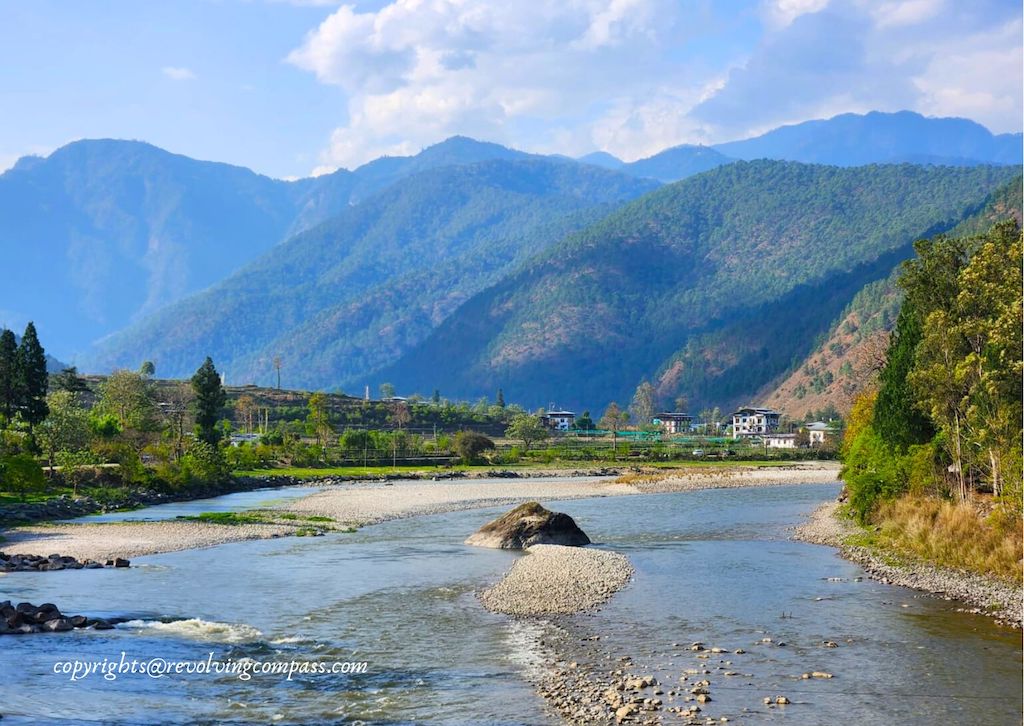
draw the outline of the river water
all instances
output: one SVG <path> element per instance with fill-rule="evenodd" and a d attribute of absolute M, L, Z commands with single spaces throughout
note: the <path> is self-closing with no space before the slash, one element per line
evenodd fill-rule
<path fill-rule="evenodd" d="M 0 574 L 0 600 L 54 602 L 67 612 L 131 618 L 114 630 L 0 638 L 3 723 L 316 723 L 557 724 L 528 681 L 537 666 L 536 628 L 482 611 L 473 593 L 498 579 L 520 554 L 462 546 L 462 539 L 507 506 L 391 521 L 349 534 L 267 540 L 137 558 L 130 569 Z M 728 667 L 743 675 L 727 678 L 715 676 L 707 715 L 727 715 L 733 723 L 945 723 L 1008 724 L 1021 722 L 1021 651 L 1019 633 L 993 625 L 988 619 L 954 612 L 955 604 L 873 582 L 829 548 L 789 541 L 787 529 L 838 491 L 835 485 L 803 485 L 565 501 L 549 505 L 572 515 L 597 544 L 627 554 L 636 568 L 636 580 L 597 613 L 560 621 L 571 637 L 564 656 L 585 663 L 599 656 L 582 639 L 599 633 L 604 655 L 632 656 L 635 670 L 671 684 L 690 667 Z M 128 659 L 229 660 L 366 661 L 368 673 L 343 675 L 255 675 L 247 682 L 234 675 L 121 676 L 112 681 L 95 674 L 77 682 L 53 672 L 57 661 L 119 661 L 123 651 Z M 703 660 L 675 645 L 696 641 L 746 653 Z M 763 696 L 786 694 L 794 704 L 769 710 L 760 703 Z M 816 669 L 835 674 L 831 680 L 801 680 L 798 675 Z M 826 639 L 840 647 L 821 648 Z"/>

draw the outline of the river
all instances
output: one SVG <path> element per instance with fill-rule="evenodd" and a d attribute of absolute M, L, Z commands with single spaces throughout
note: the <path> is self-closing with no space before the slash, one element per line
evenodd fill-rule
<path fill-rule="evenodd" d="M 557 724 L 529 682 L 537 667 L 536 629 L 483 611 L 473 593 L 498 579 L 520 554 L 466 547 L 461 540 L 507 506 L 396 520 L 347 534 L 266 540 L 137 558 L 129 569 L 0 574 L 0 599 L 54 602 L 67 612 L 131 618 L 113 630 L 1 638 L 2 723 L 64 722 L 69 723 L 342 723 Z M 704 713 L 739 723 L 1021 723 L 1021 637 L 981 617 L 958 613 L 952 603 L 863 579 L 861 570 L 827 548 L 788 540 L 788 529 L 838 491 L 835 485 L 801 485 L 578 500 L 548 505 L 572 515 L 597 544 L 627 554 L 636 568 L 636 580 L 596 614 L 564 619 L 559 623 L 571 636 L 564 655 L 584 662 L 597 656 L 581 639 L 599 633 L 604 652 L 634 658 L 635 668 L 672 684 L 684 669 L 706 663 L 673 643 L 702 642 L 746 653 L 723 656 L 741 676 L 717 679 Z M 366 661 L 368 673 L 343 675 L 255 675 L 248 682 L 233 675 L 120 676 L 112 681 L 95 674 L 77 682 L 53 672 L 57 661 L 120 661 L 122 652 L 129 658 L 256 660 Z M 794 704 L 769 710 L 760 703 L 764 695 L 786 694 Z M 800 680 L 800 673 L 827 670 L 834 679 Z M 164 516 L 139 509 L 133 517 Z"/>

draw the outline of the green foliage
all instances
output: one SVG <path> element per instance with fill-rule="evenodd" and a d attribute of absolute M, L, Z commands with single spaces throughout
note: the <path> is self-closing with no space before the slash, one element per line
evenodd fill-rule
<path fill-rule="evenodd" d="M 887 352 L 885 365 L 879 375 L 879 391 L 874 410 L 873 426 L 880 437 L 895 451 L 903 453 L 912 445 L 926 443 L 934 436 L 935 430 L 929 419 L 918 407 L 918 402 L 907 379 L 914 365 L 916 349 L 921 340 L 921 319 L 913 301 L 906 300 L 901 310 Z"/>
<path fill-rule="evenodd" d="M 24 500 L 30 494 L 38 492 L 44 489 L 46 482 L 42 469 L 32 456 L 28 454 L 21 453 L 0 457 L 0 489 L 16 493 Z"/>
<path fill-rule="evenodd" d="M 215 367 L 211 358 L 207 356 L 204 362 L 192 377 L 191 382 L 195 397 L 195 418 L 198 438 L 214 448 L 221 437 L 221 432 L 216 426 L 226 402 L 226 395 L 223 389 L 220 376 Z"/>
<path fill-rule="evenodd" d="M 0 332 L 0 417 L 5 426 L 10 424 L 18 408 L 20 396 L 18 366 L 17 343 L 13 332 L 3 328 Z"/>
<path fill-rule="evenodd" d="M 49 383 L 45 353 L 39 341 L 34 324 L 28 322 L 17 350 L 17 381 L 19 412 L 20 416 L 31 428 L 39 424 L 46 418 L 48 411 L 46 397 Z"/>
<path fill-rule="evenodd" d="M 547 428 L 539 418 L 529 414 L 523 413 L 513 417 L 506 431 L 506 436 L 512 439 L 522 441 L 524 451 L 529 451 L 532 444 L 545 440 L 550 436 Z"/>
<path fill-rule="evenodd" d="M 454 443 L 455 451 L 459 454 L 464 464 L 471 464 L 478 463 L 483 453 L 486 451 L 495 449 L 494 441 L 482 434 L 471 431 L 461 431 L 455 436 Z"/>
<path fill-rule="evenodd" d="M 427 389 L 436 370 L 453 370 L 455 378 L 445 384 L 465 396 L 490 391 L 498 381 L 508 390 L 527 391 L 533 403 L 556 401 L 578 405 L 631 397 L 635 382 L 650 376 L 663 400 L 685 393 L 694 407 L 740 403 L 803 359 L 865 284 L 886 278 L 918 236 L 949 228 L 983 204 L 989 193 L 1016 173 L 1013 169 L 985 167 L 961 168 L 890 165 L 849 168 L 824 167 L 772 161 L 729 164 L 650 193 L 557 244 L 458 309 L 429 339 L 383 373 L 402 389 Z"/>

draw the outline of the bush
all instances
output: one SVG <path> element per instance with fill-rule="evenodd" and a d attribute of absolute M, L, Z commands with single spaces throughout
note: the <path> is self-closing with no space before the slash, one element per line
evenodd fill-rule
<path fill-rule="evenodd" d="M 457 434 L 454 442 L 455 450 L 465 464 L 469 464 L 478 463 L 484 451 L 494 450 L 495 446 L 494 442 L 486 436 L 477 432 L 469 431 L 462 431 Z"/>
<path fill-rule="evenodd" d="M 42 491 L 46 485 L 46 480 L 41 467 L 31 455 L 22 453 L 0 458 L 0 488 L 19 494 L 23 500 L 30 494 Z"/>

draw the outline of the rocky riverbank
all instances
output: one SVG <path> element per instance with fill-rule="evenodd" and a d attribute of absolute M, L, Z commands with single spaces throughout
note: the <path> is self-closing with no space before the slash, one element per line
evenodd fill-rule
<path fill-rule="evenodd" d="M 105 619 L 76 615 L 72 616 L 64 614 L 53 603 L 45 603 L 39 606 L 24 602 L 14 605 L 9 601 L 0 602 L 0 635 L 22 635 L 26 634 L 64 632 L 80 628 L 91 628 L 97 630 L 107 630 L 113 628 L 113 624 Z"/>
<path fill-rule="evenodd" d="M 479 600 L 490 611 L 519 617 L 542 616 L 569 614 L 591 609 L 605 602 L 628 583 L 634 571 L 627 558 L 615 552 L 558 545 L 539 545 L 527 548 L 525 556 L 518 560 L 498 584 L 478 594 Z"/>
<path fill-rule="evenodd" d="M 1001 623 L 1017 628 L 1021 628 L 1024 591 L 1020 586 L 992 577 L 900 558 L 888 553 L 880 553 L 868 548 L 849 544 L 847 539 L 859 531 L 853 522 L 837 517 L 839 502 L 829 502 L 818 507 L 805 522 L 794 530 L 794 539 L 838 548 L 842 556 L 861 565 L 871 578 L 881 582 L 922 591 L 949 600 L 966 603 L 965 611 L 991 616 Z"/>
<path fill-rule="evenodd" d="M 31 554 L 8 554 L 0 551 L 0 572 L 57 571 L 72 569 L 101 569 L 105 567 L 123 568 L 131 566 L 129 560 L 120 558 L 108 559 L 105 564 L 88 558 L 80 561 L 74 557 L 51 554 L 45 557 Z"/>

